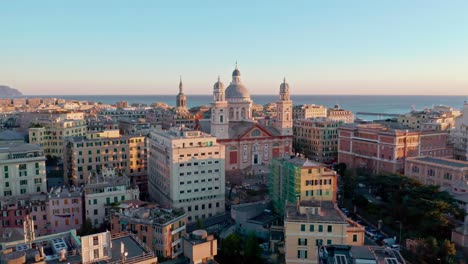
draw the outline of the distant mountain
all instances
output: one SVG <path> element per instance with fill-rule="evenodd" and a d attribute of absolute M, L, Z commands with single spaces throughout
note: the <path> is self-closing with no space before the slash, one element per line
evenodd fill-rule
<path fill-rule="evenodd" d="M 0 86 L 0 97 L 7 97 L 18 96 L 22 96 L 23 94 L 19 91 L 18 90 L 7 86 L 1 85 Z"/>

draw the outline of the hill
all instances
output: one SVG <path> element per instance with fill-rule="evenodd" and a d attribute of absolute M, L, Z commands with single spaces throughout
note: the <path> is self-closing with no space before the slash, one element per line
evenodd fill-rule
<path fill-rule="evenodd" d="M 24 95 L 21 92 L 16 89 L 7 86 L 1 85 L 0 86 L 0 97 L 6 97 L 19 96 Z"/>

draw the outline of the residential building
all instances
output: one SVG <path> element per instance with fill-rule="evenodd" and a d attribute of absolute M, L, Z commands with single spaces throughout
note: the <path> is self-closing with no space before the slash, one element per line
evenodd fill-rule
<path fill-rule="evenodd" d="M 167 209 L 161 208 L 153 204 L 147 204 L 140 201 L 125 201 L 120 204 L 118 208 L 111 211 L 111 234 L 127 231 L 132 233 L 150 249 L 155 255 L 166 258 L 175 258 L 181 254 L 183 250 L 183 246 L 182 241 L 185 234 L 187 217 L 184 211 L 180 209 Z"/>
<path fill-rule="evenodd" d="M 84 215 L 83 211 L 85 207 L 83 203 L 83 188 L 76 188 L 73 186 L 69 188 L 59 187 L 55 189 L 52 188 L 47 195 L 47 217 L 49 228 L 51 233 L 64 232 L 73 229 L 80 229 L 84 222 Z"/>
<path fill-rule="evenodd" d="M 132 179 L 132 181 L 141 186 L 143 190 L 145 189 L 147 173 L 146 149 L 145 136 L 121 136 L 118 130 L 105 130 L 107 131 L 88 133 L 86 137 L 70 137 L 65 140 L 64 167 L 64 181 L 79 186 L 84 183 L 86 183 L 89 176 L 94 173 L 99 173 L 108 168 L 118 169 L 119 173 L 124 174 Z"/>
<path fill-rule="evenodd" d="M 2 250 L 1 263 L 22 263 L 53 264 L 62 262 L 67 263 L 79 263 L 88 264 L 101 262 L 112 263 L 153 264 L 158 264 L 158 259 L 151 251 L 146 248 L 144 244 L 131 234 L 127 233 L 112 234 L 108 231 L 87 236 L 77 236 L 76 230 L 72 229 L 66 232 L 56 233 L 44 236 L 35 236 L 30 232 L 25 236 L 21 231 L 21 234 L 11 229 L 0 229 L 1 234 L 0 241 L 0 247 Z"/>
<path fill-rule="evenodd" d="M 468 101 L 465 101 L 463 107 L 463 115 L 457 117 L 455 123 L 455 129 L 451 130 L 450 133 L 451 140 L 453 144 L 454 148 L 454 158 L 461 160 L 468 161 Z"/>
<path fill-rule="evenodd" d="M 29 214 L 34 223 L 33 227 L 37 235 L 43 235 L 50 234 L 51 230 L 49 220 L 48 222 L 47 199 L 46 194 L 22 194 L 24 195 L 6 196 L 0 197 L 1 226 L 4 230 L 11 229 L 22 229 L 25 217 Z"/>
<path fill-rule="evenodd" d="M 448 136 L 447 131 L 412 131 L 389 127 L 381 124 L 370 123 L 368 124 L 347 124 L 342 126 L 338 129 L 339 137 L 338 162 L 347 164 L 347 168 L 361 168 L 369 170 L 375 173 L 404 173 L 404 163 L 406 158 L 411 157 L 423 156 L 436 157 L 451 157 L 453 152 L 448 143 Z"/>
<path fill-rule="evenodd" d="M 10 143 L 2 142 L 0 145 L 0 176 L 0 194 L 3 196 L 10 196 L 39 193 L 47 191 L 46 179 L 45 156 L 42 148 L 36 145 L 24 143 Z"/>
<path fill-rule="evenodd" d="M 84 199 L 86 212 L 85 215 L 86 219 L 90 219 L 94 227 L 98 227 L 103 224 L 108 223 L 110 219 L 109 217 L 110 209 L 123 201 L 130 200 L 134 200 L 139 198 L 139 191 L 138 187 L 131 184 L 129 179 L 126 175 L 121 176 L 117 175 L 114 169 L 108 168 L 102 171 L 102 174 L 98 174 L 94 176 L 90 176 L 87 183 L 84 187 Z"/>
<path fill-rule="evenodd" d="M 224 146 L 218 143 L 215 137 L 204 133 L 183 128 L 173 128 L 168 131 L 154 129 L 148 140 L 148 157 L 149 193 L 150 199 L 167 208 L 183 208 L 187 214 L 189 222 L 213 216 L 224 212 L 225 194 L 225 174 L 224 167 L 225 157 Z"/>
<path fill-rule="evenodd" d="M 468 181 L 468 161 L 461 161 L 447 158 L 427 157 L 415 157 L 411 158 L 407 158 L 405 164 L 405 175 L 409 177 L 417 180 L 424 184 L 431 185 L 436 185 L 440 186 L 442 190 L 447 190 L 451 188 L 453 184 L 462 181 Z"/>
<path fill-rule="evenodd" d="M 297 198 L 304 200 L 331 201 L 336 202 L 337 176 L 335 171 L 322 164 L 300 157 L 285 157 L 287 158 L 274 159 L 270 165 L 269 190 L 269 194 L 272 201 L 275 211 L 281 215 L 284 215 L 284 207 L 287 202 L 294 203 Z"/>
<path fill-rule="evenodd" d="M 322 105 L 308 104 L 304 104 L 306 105 L 297 105 L 293 107 L 293 118 L 294 120 L 301 119 L 318 118 L 323 117 L 327 117 L 327 107 L 326 107 Z"/>
<path fill-rule="evenodd" d="M 35 108 L 41 105 L 41 103 L 42 99 L 40 98 L 28 98 L 27 101 L 28 106 L 31 106 L 29 107 Z"/>
<path fill-rule="evenodd" d="M 351 220 L 348 220 L 345 216 L 332 201 L 299 201 L 298 199 L 297 203 L 287 204 L 285 208 L 284 228 L 285 236 L 285 263 L 319 263 L 318 256 L 319 248 L 323 245 L 341 244 L 352 245 L 364 245 L 364 236 L 365 231 L 363 227 Z"/>
<path fill-rule="evenodd" d="M 131 108 L 125 108 L 123 109 L 105 109 L 99 112 L 98 113 L 99 116 L 103 116 L 108 117 L 114 120 L 118 120 L 121 118 L 133 119 L 146 118 L 146 109 L 142 109 L 138 108 L 139 109 Z"/>
<path fill-rule="evenodd" d="M 116 103 L 116 105 L 117 109 L 121 109 L 128 108 L 129 106 L 129 105 L 127 101 L 120 101 Z"/>
<path fill-rule="evenodd" d="M 125 119 L 123 118 L 118 120 L 118 128 L 120 132 L 121 135 L 149 135 L 153 127 L 150 123 L 143 119 L 136 120 L 130 119 Z"/>
<path fill-rule="evenodd" d="M 354 115 L 351 110 L 346 110 L 342 109 L 338 104 L 331 108 L 327 109 L 327 118 L 331 119 L 332 120 L 341 121 L 345 123 L 354 123 L 355 116 Z"/>
<path fill-rule="evenodd" d="M 338 155 L 338 127 L 342 125 L 343 121 L 328 119 L 330 118 L 312 118 L 308 119 L 303 119 L 295 120 L 294 125 L 294 139 L 293 144 L 294 152 L 303 154 L 306 158 L 323 163 L 333 163 L 337 161 Z"/>
<path fill-rule="evenodd" d="M 400 252 L 386 247 L 380 246 L 361 246 L 339 245 L 325 245 L 319 248 L 319 254 L 318 263 L 336 264 L 349 263 L 374 263 L 397 264 L 404 264 L 406 263 Z"/>
<path fill-rule="evenodd" d="M 78 114 L 65 114 L 49 115 L 45 114 L 41 115 L 36 115 L 36 121 L 31 120 L 31 125 L 29 129 L 29 142 L 32 144 L 36 144 L 42 147 L 46 156 L 61 158 L 63 158 L 64 144 L 64 139 L 67 137 L 84 136 L 87 130 L 86 126 L 86 122 L 83 118 L 83 113 Z"/>
<path fill-rule="evenodd" d="M 414 110 L 404 115 L 400 115 L 397 119 L 397 122 L 409 128 L 416 130 L 445 130 L 450 129 L 455 127 L 455 119 L 461 114 L 460 111 L 447 106 L 435 106 L 430 109 L 426 109 L 419 111 Z"/>
<path fill-rule="evenodd" d="M 213 235 L 208 235 L 207 231 L 203 230 L 195 230 L 190 234 L 186 234 L 183 241 L 183 246 L 184 256 L 188 259 L 188 263 L 191 264 L 210 263 L 211 260 L 214 263 L 214 258 L 217 254 L 217 241 Z"/>
<path fill-rule="evenodd" d="M 13 105 L 13 106 L 17 107 L 26 106 L 26 98 L 14 98 L 12 99 Z"/>

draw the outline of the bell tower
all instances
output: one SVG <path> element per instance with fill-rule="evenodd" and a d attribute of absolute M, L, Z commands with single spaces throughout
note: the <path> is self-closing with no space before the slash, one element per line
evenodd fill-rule
<path fill-rule="evenodd" d="M 218 81 L 214 84 L 213 89 L 213 100 L 211 104 L 211 135 L 212 135 L 219 139 L 226 139 L 229 137 L 228 130 L 229 126 L 228 113 L 228 105 L 225 99 L 225 91 L 224 84 L 220 81 L 220 77 L 218 75 Z"/>
<path fill-rule="evenodd" d="M 187 100 L 185 95 L 183 92 L 183 85 L 181 77 L 180 76 L 179 88 L 179 92 L 177 96 L 176 97 L 176 106 L 178 111 L 183 111 L 187 110 Z"/>
<path fill-rule="evenodd" d="M 280 131 L 281 135 L 293 135 L 293 128 L 292 111 L 293 103 L 290 99 L 290 94 L 289 85 L 284 77 L 283 83 L 280 86 L 279 96 L 279 100 L 277 103 L 277 114 L 274 126 Z"/>

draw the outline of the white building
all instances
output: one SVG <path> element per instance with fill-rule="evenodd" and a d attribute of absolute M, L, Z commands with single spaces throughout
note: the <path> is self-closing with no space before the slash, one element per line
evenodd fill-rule
<path fill-rule="evenodd" d="M 84 186 L 85 196 L 85 203 L 86 219 L 90 218 L 94 227 L 97 227 L 102 224 L 109 221 L 109 209 L 123 201 L 128 200 L 139 199 L 139 188 L 131 185 L 129 177 L 116 175 L 115 170 L 113 169 L 105 169 L 101 175 L 90 176 L 88 183 Z"/>
<path fill-rule="evenodd" d="M 204 133 L 181 128 L 173 128 L 169 131 L 153 130 L 148 141 L 148 182 L 150 199 L 165 207 L 183 208 L 187 214 L 189 222 L 209 217 L 224 212 L 225 194 L 225 153 L 224 146 L 216 142 L 216 138 Z"/>
<path fill-rule="evenodd" d="M 31 194 L 45 192 L 47 191 L 46 181 L 45 158 L 42 148 L 36 145 L 23 143 L 0 143 L 0 195 L 7 196 L 25 194 Z"/>
<path fill-rule="evenodd" d="M 468 101 L 464 101 L 463 114 L 457 117 L 455 123 L 455 129 L 450 132 L 452 140 L 454 147 L 454 154 L 455 158 L 461 160 L 468 161 Z"/>

